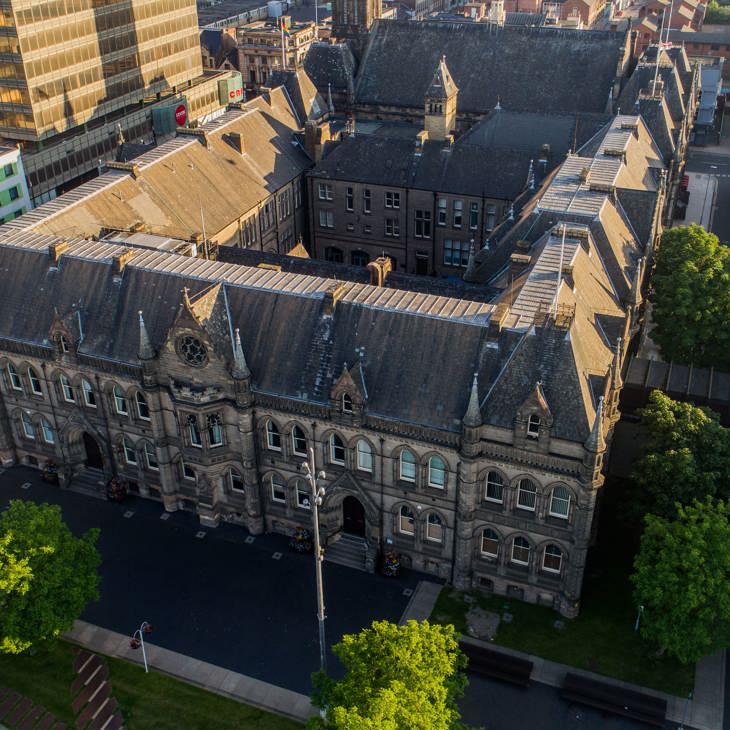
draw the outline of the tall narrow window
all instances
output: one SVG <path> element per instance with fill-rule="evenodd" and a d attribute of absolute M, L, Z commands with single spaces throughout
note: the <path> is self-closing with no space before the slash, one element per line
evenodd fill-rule
<path fill-rule="evenodd" d="M 300 456 L 307 456 L 307 443 L 305 434 L 302 428 L 297 425 L 295 425 L 292 430 L 292 445 L 294 454 Z"/>
<path fill-rule="evenodd" d="M 357 455 L 357 469 L 362 471 L 369 472 L 373 472 L 373 456 L 372 449 L 369 443 L 363 439 L 359 439 L 356 447 Z"/>
<path fill-rule="evenodd" d="M 550 502 L 549 512 L 550 516 L 557 517 L 563 519 L 567 519 L 569 514 L 570 502 L 570 493 L 566 487 L 560 486 L 556 486 L 552 491 Z"/>
<path fill-rule="evenodd" d="M 512 562 L 522 565 L 529 565 L 530 546 L 527 540 L 521 537 L 516 537 L 513 542 L 512 551 Z"/>
<path fill-rule="evenodd" d="M 75 397 L 73 388 L 67 376 L 63 375 L 59 375 L 59 380 L 61 387 L 62 395 L 65 401 L 70 402 L 75 402 Z"/>
<path fill-rule="evenodd" d="M 455 200 L 453 203 L 453 228 L 461 228 L 463 219 L 463 201 L 459 200 Z"/>
<path fill-rule="evenodd" d="M 97 407 L 95 395 L 92 385 L 85 379 L 81 381 L 82 389 L 84 400 L 85 405 L 92 408 L 96 408 Z"/>
<path fill-rule="evenodd" d="M 295 485 L 297 502 L 297 506 L 304 509 L 311 509 L 311 492 L 307 485 L 303 480 L 297 479 Z"/>
<path fill-rule="evenodd" d="M 208 440 L 211 447 L 221 446 L 223 443 L 223 432 L 222 421 L 220 415 L 216 413 L 207 415 L 207 420 Z"/>
<path fill-rule="evenodd" d="M 529 416 L 527 427 L 527 437 L 537 439 L 539 436 L 539 432 L 541 421 L 540 417 L 534 414 Z"/>
<path fill-rule="evenodd" d="M 342 411 L 349 414 L 353 412 L 353 404 L 351 396 L 347 393 L 342 394 Z"/>
<path fill-rule="evenodd" d="M 403 449 L 400 454 L 399 461 L 399 475 L 401 480 L 412 482 L 415 482 L 416 476 L 416 460 L 414 455 L 409 449 Z"/>
<path fill-rule="evenodd" d="M 429 459 L 428 466 L 428 485 L 433 487 L 444 488 L 446 481 L 446 463 L 438 456 L 433 456 Z"/>
<path fill-rule="evenodd" d="M 497 558 L 499 550 L 499 536 L 493 529 L 487 528 L 482 532 L 481 547 L 481 554 L 490 558 Z"/>
<path fill-rule="evenodd" d="M 183 479 L 192 481 L 196 481 L 196 474 L 193 468 L 183 461 L 180 462 L 181 470 L 181 474 Z"/>
<path fill-rule="evenodd" d="M 503 480 L 500 474 L 494 471 L 490 471 L 487 476 L 486 489 L 486 493 L 485 497 L 487 501 L 499 503 L 503 503 Z"/>
<path fill-rule="evenodd" d="M 118 386 L 114 386 L 113 392 L 113 396 L 115 407 L 116 412 L 121 415 L 128 415 L 127 399 L 124 395 L 122 390 Z"/>
<path fill-rule="evenodd" d="M 354 207 L 354 192 L 352 187 L 346 187 L 346 211 L 353 211 Z"/>
<path fill-rule="evenodd" d="M 439 198 L 438 202 L 437 221 L 438 226 L 445 226 L 447 219 L 447 200 L 444 198 Z"/>
<path fill-rule="evenodd" d="M 469 227 L 471 230 L 475 230 L 478 228 L 479 204 L 475 202 L 470 202 L 469 223 Z"/>
<path fill-rule="evenodd" d="M 29 366 L 28 374 L 31 390 L 35 395 L 42 395 L 43 393 L 41 382 L 34 368 Z"/>
<path fill-rule="evenodd" d="M 543 558 L 543 569 L 550 572 L 556 573 L 560 573 L 562 565 L 562 558 L 563 552 L 559 547 L 551 543 L 550 545 L 546 546 Z"/>
<path fill-rule="evenodd" d="M 60 334 L 58 336 L 58 343 L 60 351 L 64 354 L 70 352 L 70 345 L 67 339 L 64 335 Z"/>
<path fill-rule="evenodd" d="M 270 478 L 271 488 L 271 495 L 272 501 L 280 503 L 286 503 L 286 489 L 280 477 L 273 473 Z"/>
<path fill-rule="evenodd" d="M 415 531 L 415 519 L 413 513 L 408 506 L 403 505 L 399 512 L 399 532 L 408 535 L 414 535 Z"/>
<path fill-rule="evenodd" d="M 371 213 L 371 190 L 367 188 L 363 190 L 363 212 L 368 214 Z"/>
<path fill-rule="evenodd" d="M 426 538 L 431 541 L 439 543 L 443 541 L 443 524 L 441 518 L 436 513 L 430 512 L 427 517 L 426 532 Z"/>
<path fill-rule="evenodd" d="M 132 444 L 127 439 L 123 439 L 122 443 L 123 447 L 124 457 L 127 464 L 133 465 L 137 465 L 137 457 L 136 452 Z"/>
<path fill-rule="evenodd" d="M 156 453 L 155 447 L 149 443 L 145 443 L 144 450 L 146 464 L 148 469 L 155 471 L 159 471 L 159 466 L 157 458 Z"/>
<path fill-rule="evenodd" d="M 229 485 L 232 491 L 243 492 L 244 490 L 244 483 L 243 478 L 239 472 L 233 469 L 229 469 L 228 474 L 229 481 Z"/>
<path fill-rule="evenodd" d="M 333 433 L 330 437 L 330 460 L 332 464 L 345 465 L 345 448 L 344 443 L 338 435 Z"/>
<path fill-rule="evenodd" d="M 187 417 L 187 425 L 190 444 L 195 447 L 202 447 L 202 440 L 197 418 L 195 415 L 192 414 Z"/>
<path fill-rule="evenodd" d="M 535 510 L 537 489 L 535 484 L 529 479 L 526 478 L 519 481 L 517 505 L 519 508 L 535 512 Z"/>
<path fill-rule="evenodd" d="M 25 412 L 22 412 L 21 417 L 23 432 L 26 437 L 30 439 L 35 439 L 35 429 L 29 414 Z"/>
<path fill-rule="evenodd" d="M 41 421 L 41 427 L 42 431 L 43 439 L 47 444 L 55 444 L 55 437 L 53 429 L 49 422 L 44 418 Z"/>
<path fill-rule="evenodd" d="M 150 413 L 147 401 L 145 395 L 141 392 L 137 390 L 135 397 L 138 415 L 140 419 L 150 421 Z"/>
<path fill-rule="evenodd" d="M 8 363 L 7 370 L 11 387 L 16 390 L 22 390 L 22 383 L 18 373 L 15 367 L 12 363 Z"/>
<path fill-rule="evenodd" d="M 267 447 L 271 450 L 281 451 L 281 436 L 278 428 L 272 420 L 268 420 L 266 426 Z"/>

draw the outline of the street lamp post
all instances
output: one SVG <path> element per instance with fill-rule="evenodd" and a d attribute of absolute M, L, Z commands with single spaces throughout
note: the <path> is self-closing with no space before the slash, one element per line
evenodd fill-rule
<path fill-rule="evenodd" d="M 317 613 L 319 629 L 320 670 L 326 672 L 325 612 L 323 592 L 322 565 L 324 553 L 320 546 L 318 509 L 322 503 L 325 492 L 324 487 L 317 484 L 317 479 L 325 479 L 325 473 L 321 471 L 316 473 L 314 449 L 309 448 L 309 460 L 303 464 L 305 474 L 310 484 L 312 495 L 312 507 L 314 526 L 314 548 L 317 596 Z"/>
<path fill-rule="evenodd" d="M 146 652 L 144 641 L 144 635 L 152 633 L 152 626 L 148 621 L 143 621 L 139 628 L 134 632 L 130 641 L 130 648 L 135 650 L 141 647 L 143 656 L 143 660 L 146 673 L 149 673 Z"/>

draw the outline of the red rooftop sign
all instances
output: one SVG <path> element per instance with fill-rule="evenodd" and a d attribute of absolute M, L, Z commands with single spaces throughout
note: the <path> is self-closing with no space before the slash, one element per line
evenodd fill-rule
<path fill-rule="evenodd" d="M 181 127 L 185 125 L 187 118 L 187 112 L 186 108 L 183 104 L 179 104 L 175 110 L 175 119 L 177 126 Z"/>

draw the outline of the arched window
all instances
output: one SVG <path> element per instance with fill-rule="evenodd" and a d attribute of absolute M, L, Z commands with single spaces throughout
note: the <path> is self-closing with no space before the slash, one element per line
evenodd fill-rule
<path fill-rule="evenodd" d="M 441 518 L 436 513 L 430 512 L 427 517 L 426 530 L 426 538 L 431 541 L 438 542 L 443 542 L 443 524 Z"/>
<path fill-rule="evenodd" d="M 94 391 L 92 386 L 87 380 L 83 379 L 81 382 L 83 396 L 85 405 L 92 408 L 97 408 L 96 399 Z"/>
<path fill-rule="evenodd" d="M 428 485 L 433 487 L 444 488 L 446 481 L 446 465 L 443 459 L 438 456 L 433 456 L 429 459 L 428 466 Z"/>
<path fill-rule="evenodd" d="M 541 421 L 540 417 L 534 414 L 533 414 L 528 417 L 527 432 L 527 436 L 530 438 L 538 438 Z"/>
<path fill-rule="evenodd" d="M 546 546 L 543 557 L 543 570 L 555 573 L 560 573 L 562 565 L 563 551 L 556 545 L 550 544 Z"/>
<path fill-rule="evenodd" d="M 28 367 L 28 374 L 29 380 L 31 387 L 32 392 L 36 395 L 42 395 L 43 393 L 41 382 L 38 376 L 36 370 L 32 367 Z"/>
<path fill-rule="evenodd" d="M 295 425 L 292 430 L 292 441 L 293 453 L 300 456 L 307 456 L 307 443 L 305 434 L 302 428 L 297 425 Z"/>
<path fill-rule="evenodd" d="M 135 395 L 136 404 L 137 410 L 138 415 L 140 419 L 150 421 L 150 413 L 147 401 L 145 396 L 141 391 L 137 391 Z"/>
<path fill-rule="evenodd" d="M 145 443 L 144 450 L 146 464 L 148 469 L 155 471 L 159 471 L 159 465 L 157 460 L 156 451 L 155 447 L 149 443 Z"/>
<path fill-rule="evenodd" d="M 61 374 L 59 377 L 59 382 L 61 387 L 62 395 L 63 399 L 68 402 L 75 402 L 75 396 L 74 391 L 69 379 L 66 375 Z"/>
<path fill-rule="evenodd" d="M 537 488 L 532 480 L 525 478 L 520 480 L 518 488 L 518 494 L 517 505 L 519 508 L 535 512 Z"/>
<path fill-rule="evenodd" d="M 22 390 L 22 383 L 19 375 L 16 368 L 12 363 L 8 363 L 7 370 L 11 387 L 16 390 Z"/>
<path fill-rule="evenodd" d="M 270 419 L 266 422 L 266 429 L 267 447 L 271 450 L 281 451 L 281 437 L 280 432 L 276 424 Z"/>
<path fill-rule="evenodd" d="M 122 442 L 124 457 L 127 464 L 133 465 L 137 465 L 137 456 L 134 447 L 125 437 Z"/>
<path fill-rule="evenodd" d="M 228 469 L 228 479 L 230 488 L 232 491 L 243 492 L 244 490 L 244 483 L 243 478 L 239 472 L 233 469 Z"/>
<path fill-rule="evenodd" d="M 400 452 L 399 463 L 399 471 L 400 479 L 406 481 L 415 482 L 416 476 L 416 460 L 414 454 L 408 449 L 404 449 Z"/>
<path fill-rule="evenodd" d="M 343 393 L 342 398 L 342 409 L 343 413 L 347 413 L 349 414 L 353 412 L 353 402 L 351 396 L 347 393 Z"/>
<path fill-rule="evenodd" d="M 286 503 L 286 489 L 284 484 L 280 477 L 276 474 L 272 474 L 270 477 L 271 491 L 271 495 L 272 501 L 279 503 Z"/>
<path fill-rule="evenodd" d="M 24 411 L 21 414 L 21 419 L 24 436 L 30 439 L 35 439 L 35 429 L 29 414 Z"/>
<path fill-rule="evenodd" d="M 363 439 L 359 439 L 356 446 L 357 456 L 357 469 L 363 471 L 372 473 L 373 469 L 373 458 L 372 449 L 369 443 Z"/>
<path fill-rule="evenodd" d="M 499 503 L 503 503 L 503 487 L 504 485 L 502 476 L 497 471 L 491 471 L 487 473 L 486 486 L 486 490 L 485 497 L 487 501 Z"/>
<path fill-rule="evenodd" d="M 494 558 L 498 557 L 499 545 L 499 536 L 492 528 L 483 529 L 481 541 L 481 554 L 487 557 Z"/>
<path fill-rule="evenodd" d="M 113 396 L 115 407 L 116 412 L 121 415 L 127 415 L 128 413 L 127 400 L 122 391 L 118 386 L 114 386 L 113 391 Z"/>
<path fill-rule="evenodd" d="M 297 506 L 303 509 L 311 509 L 311 490 L 303 480 L 297 479 L 295 483 Z"/>
<path fill-rule="evenodd" d="M 400 508 L 399 517 L 399 532 L 408 535 L 415 535 L 415 521 L 414 514 L 408 506 L 404 505 Z"/>
<path fill-rule="evenodd" d="M 513 542 L 512 549 L 512 562 L 522 565 L 529 565 L 530 546 L 527 540 L 522 537 L 516 537 Z"/>
<path fill-rule="evenodd" d="M 552 491 L 551 495 L 549 511 L 550 516 L 566 519 L 568 518 L 571 498 L 570 492 L 566 487 L 560 486 L 556 486 Z"/>
<path fill-rule="evenodd" d="M 215 447 L 223 445 L 223 429 L 221 416 L 217 413 L 213 413 L 207 415 L 207 427 L 209 444 L 211 447 Z"/>
<path fill-rule="evenodd" d="M 190 445 L 196 447 L 202 447 L 202 440 L 199 426 L 197 416 L 193 414 L 187 415 L 187 426 Z"/>
<path fill-rule="evenodd" d="M 53 429 L 49 422 L 45 418 L 41 418 L 41 428 L 44 441 L 48 444 L 55 444 L 55 437 Z"/>
<path fill-rule="evenodd" d="M 330 460 L 332 464 L 345 465 L 345 447 L 343 441 L 337 434 L 333 433 L 330 437 Z"/>

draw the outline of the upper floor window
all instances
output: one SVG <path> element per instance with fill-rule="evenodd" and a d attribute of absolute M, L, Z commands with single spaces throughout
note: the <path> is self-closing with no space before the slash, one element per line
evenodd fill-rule
<path fill-rule="evenodd" d="M 22 383 L 19 375 L 15 367 L 12 363 L 8 363 L 7 370 L 11 387 L 16 390 L 22 390 Z"/>
<path fill-rule="evenodd" d="M 210 447 L 215 447 L 223 445 L 223 429 L 220 414 L 214 413 L 207 416 L 207 422 L 208 438 Z"/>
<path fill-rule="evenodd" d="M 75 397 L 73 388 L 67 376 L 63 375 L 59 375 L 59 380 L 61 387 L 62 395 L 65 401 L 70 402 L 75 402 Z"/>
<path fill-rule="evenodd" d="M 244 490 L 244 483 L 243 478 L 239 472 L 233 469 L 229 469 L 228 473 L 228 477 L 229 485 L 232 491 L 243 492 Z"/>
<path fill-rule="evenodd" d="M 385 208 L 399 209 L 400 205 L 400 192 L 390 191 L 385 191 Z"/>
<path fill-rule="evenodd" d="M 496 204 L 486 204 L 485 229 L 490 232 L 495 227 L 496 223 Z"/>
<path fill-rule="evenodd" d="M 320 227 L 325 228 L 334 228 L 334 215 L 333 211 L 329 210 L 319 209 L 319 223 Z"/>
<path fill-rule="evenodd" d="M 128 415 L 127 399 L 122 390 L 118 386 L 114 386 L 113 391 L 113 396 L 115 407 L 116 412 L 121 415 Z"/>
<path fill-rule="evenodd" d="M 270 419 L 266 422 L 266 429 L 267 447 L 271 450 L 281 451 L 281 437 L 280 432 L 276 424 Z"/>
<path fill-rule="evenodd" d="M 444 488 L 446 481 L 446 463 L 438 456 L 433 456 L 429 459 L 428 466 L 428 485 L 433 487 Z"/>
<path fill-rule="evenodd" d="M 414 236 L 417 238 L 431 238 L 431 211 L 423 210 L 416 210 L 414 214 Z"/>
<path fill-rule="evenodd" d="M 83 379 L 81 382 L 84 401 L 86 406 L 93 408 L 97 407 L 95 394 L 92 386 L 87 380 Z"/>
<path fill-rule="evenodd" d="M 470 250 L 470 243 L 465 241 L 461 241 L 449 239 L 445 239 L 443 251 L 443 264 L 449 266 L 454 266 L 467 267 L 468 265 Z"/>
<path fill-rule="evenodd" d="M 192 414 L 187 417 L 187 426 L 190 445 L 196 447 L 202 447 L 202 439 L 197 417 Z"/>
<path fill-rule="evenodd" d="M 159 464 L 157 459 L 155 447 L 149 443 L 145 443 L 144 450 L 145 459 L 148 469 L 155 471 L 159 471 Z"/>
<path fill-rule="evenodd" d="M 330 437 L 330 461 L 335 464 L 341 465 L 345 465 L 345 447 L 342 440 L 338 435 L 333 433 Z"/>
<path fill-rule="evenodd" d="M 136 452 L 133 445 L 125 437 L 122 442 L 124 457 L 127 464 L 133 465 L 137 465 L 137 457 Z"/>
<path fill-rule="evenodd" d="M 385 218 L 385 236 L 394 237 L 398 237 L 400 234 L 400 221 L 396 218 Z"/>
<path fill-rule="evenodd" d="M 512 562 L 522 565 L 529 565 L 530 546 L 527 540 L 522 537 L 516 537 L 513 542 L 512 549 L 512 556 L 511 558 Z"/>
<path fill-rule="evenodd" d="M 416 476 L 416 460 L 414 454 L 408 449 L 404 449 L 400 452 L 399 463 L 399 475 L 402 480 L 411 482 L 415 482 Z"/>
<path fill-rule="evenodd" d="M 70 345 L 68 340 L 63 334 L 59 334 L 57 340 L 60 351 L 64 354 L 70 352 Z"/>
<path fill-rule="evenodd" d="M 31 390 L 35 395 L 42 395 L 43 393 L 41 382 L 34 368 L 29 366 L 28 370 L 28 374 Z"/>
<path fill-rule="evenodd" d="M 478 228 L 479 208 L 479 204 L 475 202 L 470 203 L 469 220 L 469 227 L 471 230 L 475 230 Z"/>
<path fill-rule="evenodd" d="M 453 228 L 461 228 L 463 220 L 463 201 L 459 200 L 455 200 L 453 203 Z"/>
<path fill-rule="evenodd" d="M 333 188 L 331 184 L 323 183 L 318 183 L 318 196 L 320 200 L 326 200 L 331 201 L 333 198 Z"/>
<path fill-rule="evenodd" d="M 494 470 L 487 473 L 486 489 L 486 493 L 485 497 L 487 501 L 502 503 L 503 499 L 503 480 L 500 474 Z"/>
<path fill-rule="evenodd" d="M 438 202 L 437 221 L 438 226 L 445 226 L 447 219 L 447 200 L 444 198 L 439 198 Z"/>
<path fill-rule="evenodd" d="M 286 489 L 284 484 L 279 476 L 273 473 L 270 478 L 271 488 L 271 495 L 272 501 L 280 503 L 286 503 Z"/>
<path fill-rule="evenodd" d="M 351 396 L 347 393 L 342 394 L 342 402 L 341 400 L 342 408 L 343 413 L 353 413 L 353 404 Z"/>
<path fill-rule="evenodd" d="M 528 478 L 520 479 L 518 490 L 517 507 L 535 512 L 537 489 L 535 484 Z"/>
<path fill-rule="evenodd" d="M 311 509 L 311 495 L 310 491 L 303 480 L 297 479 L 295 485 L 297 502 L 297 506 L 304 509 Z"/>
<path fill-rule="evenodd" d="M 363 439 L 359 439 L 356 446 L 357 456 L 357 469 L 368 472 L 373 472 L 373 456 L 372 449 L 369 443 Z"/>
<path fill-rule="evenodd" d="M 137 391 L 135 397 L 138 415 L 140 419 L 150 421 L 150 413 L 147 401 L 145 395 L 139 391 Z"/>
<path fill-rule="evenodd" d="M 371 213 L 371 204 L 372 202 L 370 189 L 365 188 L 363 191 L 363 213 Z"/>
<path fill-rule="evenodd" d="M 404 505 L 400 508 L 399 515 L 399 532 L 408 535 L 414 535 L 415 531 L 415 519 L 413 513 L 409 507 Z"/>
<path fill-rule="evenodd" d="M 187 480 L 196 481 L 196 475 L 195 470 L 183 461 L 180 462 L 181 474 L 182 478 Z"/>
<path fill-rule="evenodd" d="M 531 414 L 528 419 L 527 430 L 527 436 L 530 438 L 538 438 L 541 421 L 540 417 L 534 414 Z"/>
<path fill-rule="evenodd" d="M 568 488 L 561 486 L 556 486 L 552 491 L 550 500 L 549 513 L 552 516 L 564 519 L 568 518 L 571 497 Z"/>
<path fill-rule="evenodd" d="M 352 187 L 346 187 L 346 211 L 354 211 L 354 191 Z"/>
<path fill-rule="evenodd" d="M 426 528 L 426 539 L 436 542 L 443 542 L 443 523 L 440 517 L 436 513 L 430 512 L 427 517 Z"/>
<path fill-rule="evenodd" d="M 546 547 L 543 556 L 543 569 L 550 572 L 559 573 L 561 572 L 563 552 L 557 545 L 551 544 Z"/>
<path fill-rule="evenodd" d="M 22 424 L 23 432 L 26 437 L 30 439 L 35 439 L 35 429 L 29 414 L 23 411 L 21 415 L 21 420 Z"/>
<path fill-rule="evenodd" d="M 307 443 L 305 434 L 301 427 L 297 425 L 295 425 L 292 430 L 292 443 L 293 453 L 300 456 L 307 456 Z"/>
<path fill-rule="evenodd" d="M 41 428 L 44 441 L 48 444 L 55 444 L 55 437 L 53 429 L 49 422 L 45 418 L 41 418 Z"/>
<path fill-rule="evenodd" d="M 481 546 L 481 553 L 488 557 L 495 558 L 498 556 L 499 548 L 499 536 L 493 529 L 488 528 L 482 531 Z"/>

